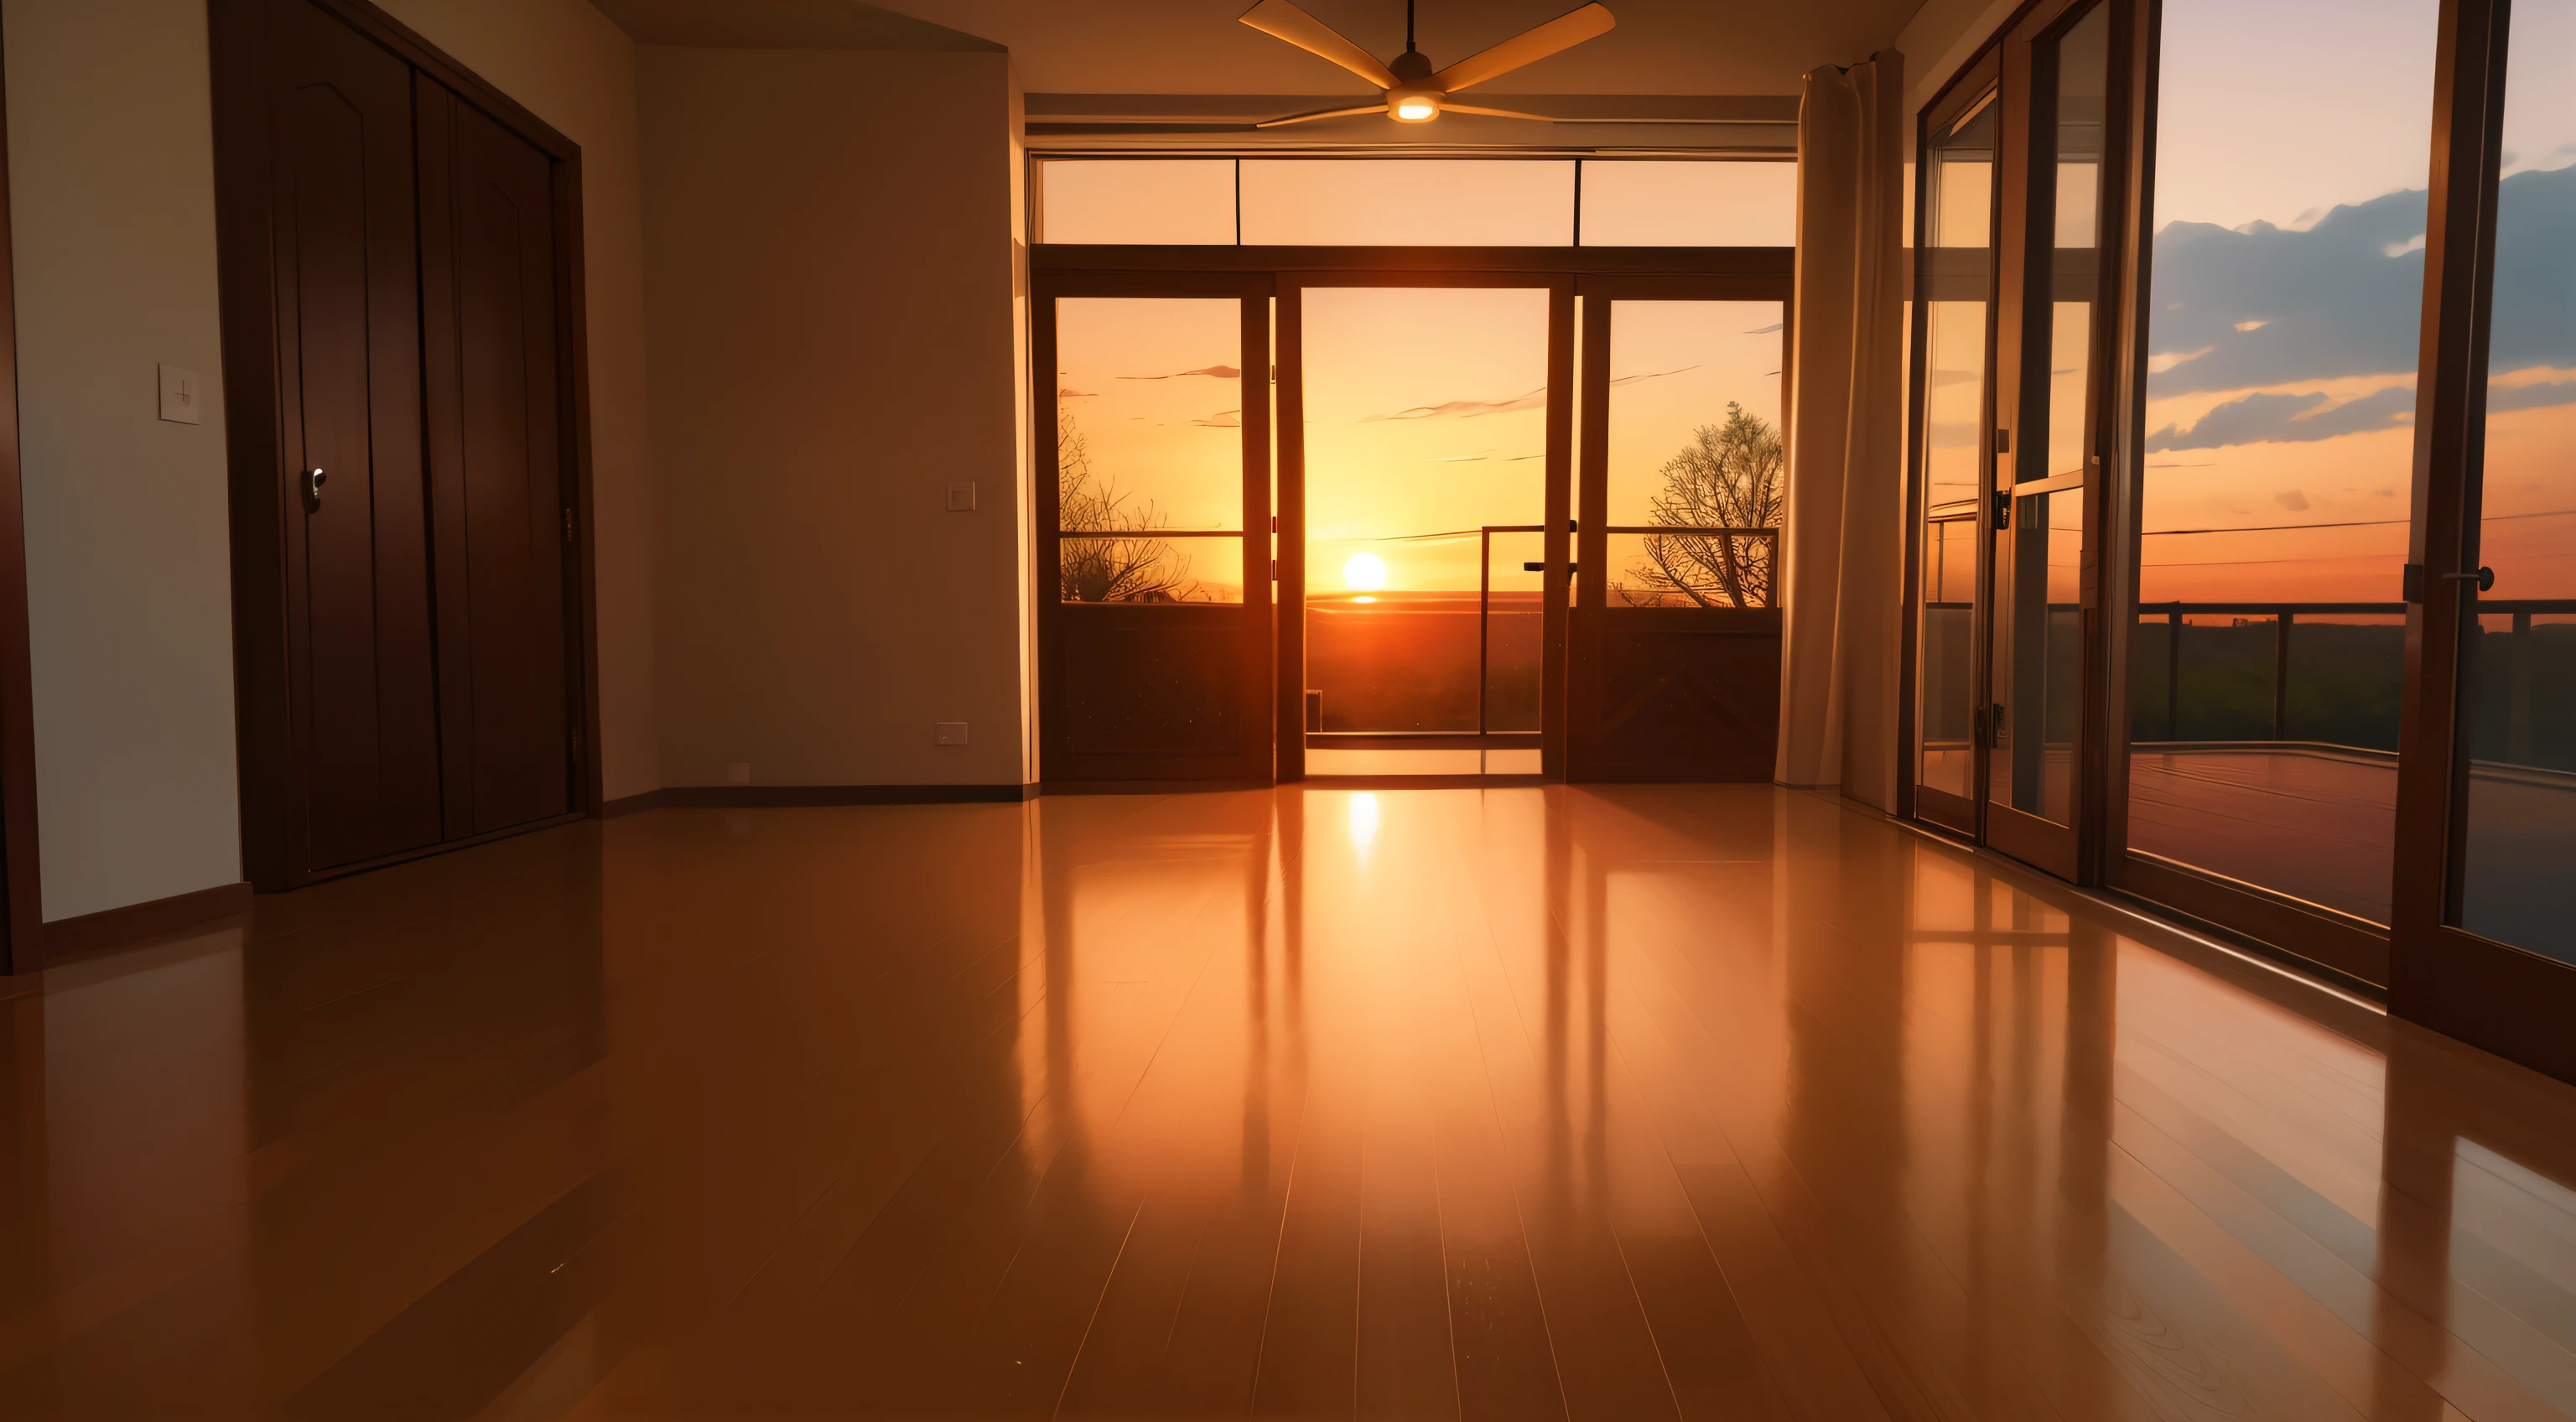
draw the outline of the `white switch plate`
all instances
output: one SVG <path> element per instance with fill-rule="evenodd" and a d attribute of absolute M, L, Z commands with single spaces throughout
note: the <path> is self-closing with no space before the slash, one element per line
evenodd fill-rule
<path fill-rule="evenodd" d="M 968 744 L 968 722 L 935 722 L 935 744 L 942 746 L 963 746 Z"/>
<path fill-rule="evenodd" d="M 196 425 L 202 422 L 202 383 L 196 371 L 163 363 L 158 366 L 159 392 L 159 419 L 168 422 Z"/>
<path fill-rule="evenodd" d="M 731 762 L 726 765 L 726 780 L 729 785 L 743 786 L 751 784 L 751 764 L 744 762 Z"/>
<path fill-rule="evenodd" d="M 975 511 L 977 507 L 977 491 L 975 481 L 948 481 L 946 485 L 946 511 Z"/>

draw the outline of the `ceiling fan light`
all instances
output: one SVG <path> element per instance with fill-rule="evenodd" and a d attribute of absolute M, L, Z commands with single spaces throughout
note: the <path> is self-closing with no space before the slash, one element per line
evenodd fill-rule
<path fill-rule="evenodd" d="M 1433 99 L 1423 96 L 1413 96 L 1399 99 L 1393 105 L 1393 115 L 1397 120 L 1405 122 L 1427 122 L 1437 117 L 1440 111 L 1439 105 Z"/>

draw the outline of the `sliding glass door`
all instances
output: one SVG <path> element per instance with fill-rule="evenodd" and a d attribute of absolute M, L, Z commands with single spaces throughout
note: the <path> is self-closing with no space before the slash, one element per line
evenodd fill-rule
<path fill-rule="evenodd" d="M 2098 757 L 2088 756 L 2088 731 L 2100 723 L 2098 538 L 2115 322 L 2118 264 L 2105 260 L 2104 233 L 2117 231 L 2119 165 L 2112 161 L 2115 35 L 2125 4 L 2097 0 L 2041 7 L 1926 115 L 1918 242 L 1915 465 L 1919 501 L 1914 765 L 1917 813 L 2067 878 L 2079 874 L 2088 804 L 2099 792 Z"/>
<path fill-rule="evenodd" d="M 2443 158 L 2428 189 L 2425 253 L 2437 272 L 2438 338 L 2425 341 L 2434 409 L 2421 448 L 2407 599 L 2421 608 L 2417 676 L 2407 687 L 2406 772 L 2397 803 L 2396 952 L 2390 1002 L 2401 1013 L 2563 1078 L 2576 1081 L 2576 877 L 2576 579 L 2576 285 L 2576 106 L 2568 100 L 2564 62 L 2576 35 L 2576 0 L 2483 0 L 2458 6 L 2454 69 L 2443 78 L 2435 118 Z"/>
<path fill-rule="evenodd" d="M 1997 99 L 1991 55 L 1927 116 L 1919 196 L 1920 228 L 1915 282 L 1917 399 L 1914 438 L 1916 481 L 1920 505 L 1915 768 L 1917 812 L 1924 818 L 1971 836 L 1978 831 L 1987 708 L 1980 691 L 1987 538 L 1992 418 L 1990 369 L 1994 322 Z"/>

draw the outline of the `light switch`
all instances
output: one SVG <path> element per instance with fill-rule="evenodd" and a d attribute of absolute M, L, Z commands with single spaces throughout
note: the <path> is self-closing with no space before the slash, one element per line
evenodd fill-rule
<path fill-rule="evenodd" d="M 744 762 L 732 762 L 726 764 L 726 780 L 728 785 L 745 786 L 751 784 L 751 764 Z"/>
<path fill-rule="evenodd" d="M 158 366 L 159 384 L 159 419 L 168 422 L 196 425 L 202 423 L 202 386 L 198 372 L 164 363 Z"/>
<path fill-rule="evenodd" d="M 935 744 L 942 746 L 963 746 L 968 744 L 968 722 L 935 722 Z"/>
<path fill-rule="evenodd" d="M 974 512 L 977 507 L 976 483 L 972 481 L 948 481 L 946 485 L 946 510 L 954 512 L 961 511 Z"/>

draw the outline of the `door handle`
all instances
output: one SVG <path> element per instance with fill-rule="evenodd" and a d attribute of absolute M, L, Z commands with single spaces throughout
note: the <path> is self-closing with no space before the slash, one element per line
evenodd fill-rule
<path fill-rule="evenodd" d="M 2453 573 L 2440 575 L 2444 580 L 2463 581 L 2475 583 L 2478 591 L 2482 593 L 2492 591 L 2496 575 L 2491 567 L 2482 566 L 2473 572 Z"/>
<path fill-rule="evenodd" d="M 323 486 L 327 481 L 327 474 L 322 468 L 316 467 L 311 469 L 306 477 L 307 491 L 312 507 L 317 511 L 321 504 Z"/>

